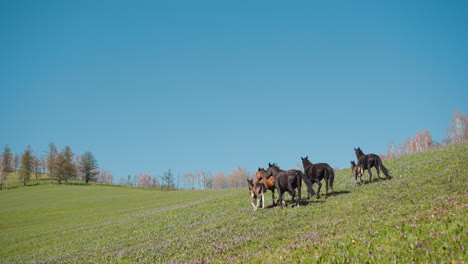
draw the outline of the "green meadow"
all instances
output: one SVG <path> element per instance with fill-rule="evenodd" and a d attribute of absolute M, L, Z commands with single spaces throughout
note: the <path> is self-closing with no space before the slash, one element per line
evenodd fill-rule
<path fill-rule="evenodd" d="M 166 191 L 99 185 L 64 185 L 41 183 L 37 185 L 0 191 L 0 263 L 252 263 L 466 263 L 468 240 L 468 142 L 383 161 L 394 179 L 377 181 L 375 172 L 372 183 L 356 186 L 349 168 L 336 171 L 335 194 L 325 200 L 323 187 L 321 199 L 304 199 L 300 207 L 272 208 L 271 193 L 266 194 L 266 208 L 253 212 L 247 188 L 218 190 Z M 355 157 L 351 149 L 350 160 Z"/>

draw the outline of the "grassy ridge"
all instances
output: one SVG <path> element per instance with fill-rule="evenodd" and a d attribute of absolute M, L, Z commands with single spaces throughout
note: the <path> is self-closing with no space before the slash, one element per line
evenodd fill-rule
<path fill-rule="evenodd" d="M 164 262 L 196 262 L 307 263 L 416 263 L 462 263 L 467 258 L 468 216 L 468 144 L 466 143 L 384 161 L 394 178 L 388 181 L 377 181 L 356 187 L 350 169 L 336 171 L 335 195 L 325 199 L 312 199 L 299 208 L 269 208 L 253 212 L 246 189 L 158 192 L 138 189 L 103 186 L 42 185 L 0 192 L 0 263 L 54 263 L 115 262 L 119 263 Z M 271 194 L 267 193 L 267 205 L 271 205 Z"/>

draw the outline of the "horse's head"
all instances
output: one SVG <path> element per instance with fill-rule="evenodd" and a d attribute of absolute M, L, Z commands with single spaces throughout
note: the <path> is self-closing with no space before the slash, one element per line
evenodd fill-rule
<path fill-rule="evenodd" d="M 256 174 L 256 182 L 259 182 L 264 179 L 267 179 L 267 172 L 266 170 L 262 168 L 258 168 L 258 170 Z"/>
<path fill-rule="evenodd" d="M 364 152 L 359 148 L 361 147 L 356 148 L 358 149 L 354 148 L 356 156 L 359 158 L 359 156 L 361 156 L 365 155 Z"/>
<path fill-rule="evenodd" d="M 254 185 L 253 182 L 253 179 L 247 179 L 249 191 L 250 189 L 251 191 Z"/>
<path fill-rule="evenodd" d="M 303 165 L 303 166 L 305 170 L 306 166 L 312 165 L 312 164 L 309 160 L 307 155 L 305 158 L 301 157 L 301 158 Z"/>
<path fill-rule="evenodd" d="M 353 169 L 356 165 L 357 164 L 353 161 L 350 161 L 351 166 Z"/>
<path fill-rule="evenodd" d="M 278 166 L 274 163 L 273 164 L 269 163 L 269 166 L 266 172 L 266 175 L 267 179 L 274 175 L 276 175 L 280 170 Z"/>

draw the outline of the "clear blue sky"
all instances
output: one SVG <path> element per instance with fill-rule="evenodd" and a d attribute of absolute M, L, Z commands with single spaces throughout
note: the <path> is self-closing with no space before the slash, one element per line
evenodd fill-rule
<path fill-rule="evenodd" d="M 429 129 L 435 140 L 443 140 L 453 112 L 458 108 L 466 115 L 468 107 L 468 1 L 79 1 L 5 1 L 0 1 L 0 148 L 7 144 L 20 155 L 29 144 L 38 155 L 45 153 L 49 142 L 54 142 L 60 150 L 68 144 L 77 155 L 91 150 L 101 167 L 112 172 L 116 179 L 141 172 L 160 175 L 170 167 L 177 176 L 200 170 L 229 173 L 239 165 L 251 172 L 275 161 L 283 168 L 294 168 L 307 154 L 312 162 L 327 162 L 333 167 L 346 167 L 355 158 L 353 148 L 359 146 L 366 152 L 384 153 L 392 140 L 399 144 L 419 130 Z"/>

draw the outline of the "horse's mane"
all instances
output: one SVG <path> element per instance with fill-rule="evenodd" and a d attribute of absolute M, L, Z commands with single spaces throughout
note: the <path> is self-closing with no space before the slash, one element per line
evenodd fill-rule
<path fill-rule="evenodd" d="M 278 165 L 275 163 L 269 164 L 270 166 L 271 167 L 275 167 L 276 169 L 280 169 Z"/>
<path fill-rule="evenodd" d="M 361 149 L 359 148 L 357 149 L 359 154 L 361 155 L 365 155 Z"/>
<path fill-rule="evenodd" d="M 282 171 L 276 163 L 270 164 L 272 163 L 269 163 L 269 167 L 267 171 L 273 170 L 277 172 L 281 172 Z"/>

